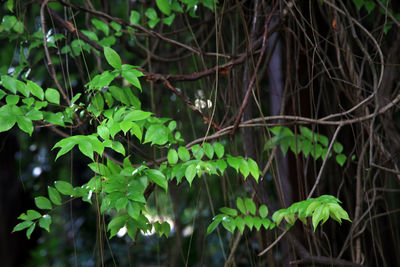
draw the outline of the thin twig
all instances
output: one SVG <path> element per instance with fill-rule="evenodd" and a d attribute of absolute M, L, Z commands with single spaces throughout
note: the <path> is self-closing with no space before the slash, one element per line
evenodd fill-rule
<path fill-rule="evenodd" d="M 343 125 L 341 123 L 337 128 L 334 134 L 330 143 L 325 157 L 322 165 L 319 172 L 316 180 L 313 187 L 310 192 L 307 198 L 308 199 L 310 199 L 319 183 L 328 158 L 331 151 L 334 143 L 339 132 Z"/>

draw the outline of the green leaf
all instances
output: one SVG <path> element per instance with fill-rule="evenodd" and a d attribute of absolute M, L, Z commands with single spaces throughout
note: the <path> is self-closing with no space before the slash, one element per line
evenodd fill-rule
<path fill-rule="evenodd" d="M 227 163 L 237 171 L 235 172 L 239 172 L 240 160 L 240 158 L 232 157 L 233 156 L 228 156 L 227 159 Z"/>
<path fill-rule="evenodd" d="M 48 210 L 52 209 L 52 206 L 50 200 L 45 197 L 41 196 L 34 198 L 36 206 L 40 209 L 50 209 Z"/>
<path fill-rule="evenodd" d="M 125 155 L 125 149 L 124 147 L 120 142 L 116 141 L 112 141 L 112 143 L 111 148 L 115 151 L 123 155 Z"/>
<path fill-rule="evenodd" d="M 26 106 L 30 108 L 34 104 L 35 100 L 34 98 L 30 97 L 26 98 L 23 98 L 22 101 L 25 105 L 26 103 Z M 35 111 L 37 111 L 36 109 Z M 32 109 L 31 110 L 32 112 Z"/>
<path fill-rule="evenodd" d="M 267 206 L 263 204 L 263 206 L 262 204 L 259 208 L 259 213 L 261 218 L 266 218 L 266 217 L 268 214 L 268 210 Z"/>
<path fill-rule="evenodd" d="M 258 165 L 253 159 L 249 158 L 248 161 L 248 167 L 251 174 L 258 183 L 258 180 L 260 175 L 260 171 L 258 167 Z"/>
<path fill-rule="evenodd" d="M 385 35 L 386 35 L 391 28 L 392 28 L 392 24 L 389 24 L 384 26 L 384 30 L 383 31 Z"/>
<path fill-rule="evenodd" d="M 168 125 L 168 129 L 172 132 L 176 129 L 177 125 L 176 121 L 172 120 Z"/>
<path fill-rule="evenodd" d="M 245 216 L 244 219 L 245 224 L 247 225 L 250 230 L 252 230 L 252 229 L 254 225 L 254 217 L 249 216 Z"/>
<path fill-rule="evenodd" d="M 122 214 L 112 219 L 109 223 L 107 227 L 107 230 L 110 231 L 110 237 L 108 238 L 111 238 L 116 235 L 119 230 L 126 224 L 128 217 L 128 215 L 126 214 Z"/>
<path fill-rule="evenodd" d="M 135 25 L 139 25 L 140 17 L 140 13 L 135 10 L 132 10 L 130 14 L 130 23 Z"/>
<path fill-rule="evenodd" d="M 97 174 L 104 176 L 110 176 L 111 174 L 110 169 L 109 171 L 108 167 L 103 164 L 99 162 L 94 162 L 89 164 L 88 163 L 89 168 L 94 172 Z M 111 164 L 110 162 L 112 161 L 108 160 L 107 164 Z M 115 172 L 119 172 L 119 168 L 118 170 Z"/>
<path fill-rule="evenodd" d="M 90 87 L 88 88 L 91 89 L 102 90 L 104 87 L 108 87 L 113 80 L 118 76 L 118 74 L 108 71 L 104 71 L 104 72 L 93 77 L 93 79 L 86 85 Z"/>
<path fill-rule="evenodd" d="M 180 13 L 184 12 L 183 8 L 181 6 L 178 1 L 173 1 L 171 7 L 172 10 L 177 12 L 181 12 Z"/>
<path fill-rule="evenodd" d="M 244 202 L 242 198 L 238 197 L 236 203 L 237 207 L 241 213 L 245 215 L 247 214 Z"/>
<path fill-rule="evenodd" d="M 50 225 L 52 221 L 51 218 L 51 216 L 47 214 L 46 214 L 41 218 L 40 218 L 39 222 L 39 226 L 44 229 L 48 232 L 50 232 Z"/>
<path fill-rule="evenodd" d="M 110 25 L 116 32 L 116 34 L 120 33 L 121 27 L 122 26 L 114 21 L 113 20 L 110 24 Z"/>
<path fill-rule="evenodd" d="M 178 161 L 178 154 L 175 149 L 170 149 L 168 152 L 167 158 L 170 165 L 171 164 L 176 164 Z"/>
<path fill-rule="evenodd" d="M 20 97 L 17 95 L 7 95 L 6 98 L 6 103 L 9 105 L 16 105 L 19 101 Z"/>
<path fill-rule="evenodd" d="M 34 210 L 28 210 L 27 212 L 27 216 L 23 219 L 26 220 L 34 220 L 40 218 L 42 215 L 38 212 Z"/>
<path fill-rule="evenodd" d="M 44 118 L 45 121 L 56 125 L 65 126 L 63 118 L 64 118 L 63 114 L 60 112 L 56 113 L 48 112 L 43 112 Z"/>
<path fill-rule="evenodd" d="M 175 18 L 175 14 L 174 13 L 169 16 L 165 18 L 163 18 L 163 23 L 169 26 L 172 24 Z"/>
<path fill-rule="evenodd" d="M 127 207 L 128 202 L 128 198 L 124 197 L 120 198 L 115 202 L 115 208 L 117 211 L 118 213 L 121 209 L 125 209 L 126 205 Z"/>
<path fill-rule="evenodd" d="M 71 100 L 71 105 L 72 105 L 79 99 L 82 94 L 80 93 L 76 94 Z"/>
<path fill-rule="evenodd" d="M 339 154 L 340 153 L 343 151 L 343 146 L 342 144 L 338 142 L 334 142 L 333 147 L 334 151 Z"/>
<path fill-rule="evenodd" d="M 215 216 L 217 217 L 214 217 L 212 222 L 207 228 L 207 232 L 206 234 L 208 235 L 214 231 L 218 226 L 222 220 L 223 216 L 219 215 Z"/>
<path fill-rule="evenodd" d="M 136 121 L 144 120 L 148 118 L 153 114 L 150 112 L 139 110 L 134 110 L 129 112 L 128 112 L 125 117 L 124 120 L 135 121 Z"/>
<path fill-rule="evenodd" d="M 356 6 L 358 10 L 360 10 L 364 4 L 366 2 L 363 0 L 353 0 L 353 2 Z"/>
<path fill-rule="evenodd" d="M 45 92 L 45 96 L 46 100 L 50 102 L 51 103 L 56 104 L 60 104 L 60 95 L 58 91 L 54 89 L 50 88 L 48 88 Z"/>
<path fill-rule="evenodd" d="M 319 145 L 315 145 L 313 148 L 312 147 L 311 154 L 315 159 L 318 159 L 322 154 L 323 150 L 322 146 L 318 144 Z"/>
<path fill-rule="evenodd" d="M 109 34 L 109 28 L 107 24 L 107 23 L 104 22 L 98 19 L 95 18 L 91 20 L 92 23 L 97 29 L 102 31 L 107 37 Z"/>
<path fill-rule="evenodd" d="M 141 85 L 139 80 L 137 76 L 136 75 L 136 71 L 134 70 L 129 69 L 127 70 L 123 70 L 122 73 L 122 77 L 124 78 L 130 83 L 136 87 L 141 91 L 142 91 Z"/>
<path fill-rule="evenodd" d="M 221 223 L 222 223 L 223 227 L 227 230 L 232 233 L 234 233 L 235 227 L 236 227 L 235 222 L 231 217 L 227 216 L 225 216 Z"/>
<path fill-rule="evenodd" d="M 307 157 L 312 150 L 313 149 L 313 145 L 310 140 L 305 139 L 302 141 L 301 148 L 301 149 L 305 157 Z"/>
<path fill-rule="evenodd" d="M 2 86 L 4 87 L 11 92 L 15 94 L 16 94 L 17 90 L 17 80 L 14 78 L 7 75 L 3 75 L 1 76 Z M 3 22 L 4 24 L 4 19 L 6 16 L 4 17 L 3 18 Z"/>
<path fill-rule="evenodd" d="M 126 136 L 126 134 L 132 127 L 134 123 L 128 120 L 125 120 L 119 123 L 121 129 L 124 133 Z"/>
<path fill-rule="evenodd" d="M 29 240 L 31 236 L 31 235 L 35 228 L 36 224 L 32 224 L 28 229 L 26 232 L 26 235 Z"/>
<path fill-rule="evenodd" d="M 1 111 L 0 113 L 0 132 L 4 132 L 9 130 L 13 127 L 16 122 L 16 118 L 14 116 L 10 116 L 5 114 L 1 114 Z"/>
<path fill-rule="evenodd" d="M 345 219 L 346 220 L 351 221 L 347 213 L 339 204 L 335 203 L 328 203 L 327 205 L 329 208 L 330 215 L 332 218 L 340 223 L 341 223 L 341 219 Z"/>
<path fill-rule="evenodd" d="M 15 232 L 20 231 L 29 227 L 33 224 L 33 222 L 29 220 L 25 221 L 24 221 L 20 223 L 19 223 L 14 227 L 12 232 Z"/>
<path fill-rule="evenodd" d="M 145 171 L 146 175 L 149 177 L 151 181 L 155 183 L 161 187 L 167 192 L 168 188 L 168 182 L 164 174 L 158 170 L 152 169 L 148 169 L 146 170 Z"/>
<path fill-rule="evenodd" d="M 141 211 L 141 205 L 138 203 L 134 201 L 129 201 L 128 205 L 127 206 L 127 212 L 130 217 L 136 220 L 139 216 Z"/>
<path fill-rule="evenodd" d="M 178 149 L 178 155 L 180 159 L 184 162 L 188 161 L 189 159 L 190 161 L 190 156 L 189 152 L 185 147 L 181 146 Z"/>
<path fill-rule="evenodd" d="M 54 145 L 53 149 L 58 147 L 62 147 L 61 148 L 57 155 L 55 160 L 56 160 L 61 156 L 67 153 L 68 152 L 77 144 L 75 138 L 69 137 L 70 138 L 65 138 L 61 140 Z"/>
<path fill-rule="evenodd" d="M 344 154 L 340 154 L 336 156 L 336 160 L 339 165 L 342 166 L 343 166 L 347 159 L 347 158 Z"/>
<path fill-rule="evenodd" d="M 110 135 L 110 131 L 109 131 L 108 127 L 107 127 L 103 125 L 99 125 L 97 128 L 97 132 L 101 138 L 105 140 L 109 139 Z"/>
<path fill-rule="evenodd" d="M 104 54 L 107 61 L 110 65 L 116 69 L 121 69 L 122 63 L 120 56 L 118 55 L 116 51 L 109 47 L 104 47 Z"/>
<path fill-rule="evenodd" d="M 238 213 L 236 209 L 234 209 L 226 207 L 223 207 L 219 209 L 221 212 L 230 216 L 234 217 L 238 215 Z"/>
<path fill-rule="evenodd" d="M 101 94 L 100 93 L 96 93 L 98 94 L 95 94 L 91 101 L 91 106 L 89 106 L 88 110 L 89 112 L 93 112 L 96 116 L 99 116 L 100 114 L 104 109 L 104 100 Z"/>
<path fill-rule="evenodd" d="M 324 219 L 324 209 L 327 208 L 325 205 L 320 205 L 314 212 L 312 216 L 312 222 L 314 230 L 315 233 L 315 231 L 317 226 L 320 221 Z"/>
<path fill-rule="evenodd" d="M 10 31 L 15 24 L 16 24 L 17 20 L 15 16 L 3 16 L 1 25 L 6 31 Z"/>
<path fill-rule="evenodd" d="M 64 195 L 68 195 L 70 196 L 74 195 L 74 190 L 71 184 L 67 182 L 63 181 L 55 181 L 54 183 L 55 187 L 60 193 Z"/>
<path fill-rule="evenodd" d="M 145 137 L 145 143 L 150 142 L 151 142 L 151 144 L 163 145 L 168 142 L 168 132 L 167 128 L 163 125 L 157 124 L 152 124 L 147 130 Z"/>
<path fill-rule="evenodd" d="M 196 164 L 192 164 L 188 166 L 185 171 L 185 176 L 190 185 L 191 185 L 194 178 L 197 172 L 196 168 Z"/>
<path fill-rule="evenodd" d="M 227 168 L 227 164 L 226 164 L 225 160 L 219 159 L 216 163 L 217 167 L 221 174 L 223 174 L 226 168 Z"/>
<path fill-rule="evenodd" d="M 305 216 L 311 216 L 317 208 L 321 205 L 323 204 L 319 201 L 315 200 L 314 201 L 310 203 L 306 210 L 305 214 L 307 215 Z"/>
<path fill-rule="evenodd" d="M 58 191 L 54 188 L 49 186 L 48 188 L 48 192 L 50 200 L 56 205 L 60 205 L 62 204 L 61 201 L 61 197 Z"/>
<path fill-rule="evenodd" d="M 262 222 L 263 227 L 267 230 L 269 229 L 271 225 L 271 221 L 268 219 L 263 219 Z"/>
<path fill-rule="evenodd" d="M 7 7 L 10 12 L 13 12 L 14 4 L 14 0 L 7 0 Z"/>
<path fill-rule="evenodd" d="M 373 2 L 375 1 L 366 1 L 364 5 L 364 6 L 366 9 L 369 15 L 375 8 L 376 6 L 377 5 Z"/>
<path fill-rule="evenodd" d="M 256 213 L 256 206 L 252 199 L 248 198 L 245 198 L 244 201 L 246 209 L 251 213 L 249 214 L 255 215 Z"/>
<path fill-rule="evenodd" d="M 156 0 L 157 7 L 159 8 L 161 12 L 162 12 L 166 15 L 170 15 L 171 11 L 171 7 L 170 2 L 169 0 Z"/>
<path fill-rule="evenodd" d="M 145 13 L 146 17 L 150 19 L 150 20 L 154 20 L 158 18 L 157 12 L 156 12 L 154 8 L 148 8 Z"/>
<path fill-rule="evenodd" d="M 43 114 L 42 112 L 35 109 L 31 109 L 31 110 L 27 112 L 25 116 L 29 119 L 32 120 L 42 120 L 43 118 Z"/>
<path fill-rule="evenodd" d="M 81 30 L 82 33 L 87 36 L 90 40 L 98 42 L 96 41 L 99 41 L 99 39 L 95 32 L 90 31 L 86 30 Z"/>
<path fill-rule="evenodd" d="M 170 226 L 168 222 L 163 222 L 161 225 L 161 229 L 164 234 L 168 239 L 170 232 L 171 229 Z"/>
<path fill-rule="evenodd" d="M 41 100 L 45 99 L 44 98 L 44 92 L 42 88 L 34 82 L 33 82 L 29 80 L 27 82 L 27 87 L 30 91 L 31 94 L 35 96 Z"/>
<path fill-rule="evenodd" d="M 242 158 L 240 158 L 239 164 L 240 172 L 243 174 L 244 178 L 245 180 L 249 174 L 250 173 L 248 164 L 246 160 Z"/>
<path fill-rule="evenodd" d="M 193 155 L 195 159 L 200 160 L 203 158 L 204 154 L 204 152 L 201 146 L 197 144 L 193 146 L 192 145 L 191 150 Z"/>
<path fill-rule="evenodd" d="M 78 140 L 78 147 L 81 152 L 86 156 L 93 160 L 94 162 L 93 152 L 94 152 L 92 144 L 87 140 Z"/>
<path fill-rule="evenodd" d="M 259 231 L 261 227 L 262 223 L 262 220 L 258 217 L 254 217 L 253 220 L 254 227 L 255 227 L 257 231 Z"/>
<path fill-rule="evenodd" d="M 140 127 L 135 123 L 133 123 L 131 129 L 131 134 L 133 134 L 137 137 L 140 142 L 142 141 L 142 131 Z"/>
<path fill-rule="evenodd" d="M 24 26 L 22 22 L 21 21 L 17 21 L 14 26 L 13 28 L 17 33 L 22 34 L 24 29 Z"/>
<path fill-rule="evenodd" d="M 34 128 L 32 121 L 28 118 L 24 116 L 18 116 L 16 117 L 16 121 L 17 123 L 19 128 L 23 131 L 29 134 L 30 135 L 32 135 Z"/>
<path fill-rule="evenodd" d="M 149 20 L 148 23 L 149 27 L 152 29 L 159 23 L 160 19 L 158 18 L 157 18 L 153 20 Z"/>
<path fill-rule="evenodd" d="M 329 139 L 325 136 L 320 134 L 316 134 L 320 143 L 325 147 L 327 147 L 329 144 Z"/>
<path fill-rule="evenodd" d="M 276 211 L 272 216 L 272 220 L 277 224 L 275 225 L 279 225 L 281 222 L 283 218 L 286 214 L 286 210 L 284 209 L 283 209 Z"/>
<path fill-rule="evenodd" d="M 225 152 L 224 147 L 221 143 L 217 142 L 215 142 L 214 145 L 215 154 L 216 154 L 218 158 L 222 158 L 223 157 Z"/>
<path fill-rule="evenodd" d="M 0 89 L 0 100 L 5 96 L 8 94 L 4 91 Z"/>
<path fill-rule="evenodd" d="M 243 234 L 244 233 L 245 223 L 243 218 L 239 216 L 237 217 L 236 217 L 234 221 L 237 228 L 240 230 L 241 234 Z"/>
<path fill-rule="evenodd" d="M 206 155 L 209 159 L 212 159 L 214 155 L 214 149 L 212 145 L 206 142 L 202 145 L 204 151 Z"/>

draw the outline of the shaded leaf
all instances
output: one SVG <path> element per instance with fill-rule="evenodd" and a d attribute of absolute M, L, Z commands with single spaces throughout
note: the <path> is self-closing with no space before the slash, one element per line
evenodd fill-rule
<path fill-rule="evenodd" d="M 104 47 L 104 54 L 107 61 L 110 65 L 116 69 L 121 69 L 122 63 L 120 56 L 118 55 L 116 51 L 109 47 Z"/>
<path fill-rule="evenodd" d="M 46 214 L 41 218 L 40 218 L 39 222 L 39 226 L 44 229 L 48 232 L 50 232 L 50 225 L 52 221 L 51 218 L 51 216 L 47 214 Z"/>
<path fill-rule="evenodd" d="M 67 182 L 63 181 L 54 181 L 55 187 L 61 194 L 66 195 L 72 196 L 74 194 L 74 190 L 71 184 Z"/>
<path fill-rule="evenodd" d="M 170 149 L 168 152 L 167 158 L 170 165 L 171 164 L 176 164 L 178 161 L 178 154 L 175 149 Z"/>
<path fill-rule="evenodd" d="M 36 206 L 40 209 L 52 209 L 52 206 L 50 201 L 46 197 L 40 196 L 35 198 L 35 202 Z"/>
<path fill-rule="evenodd" d="M 49 186 L 48 188 L 48 192 L 50 200 L 56 205 L 61 205 L 61 197 L 58 191 L 54 188 Z"/>
<path fill-rule="evenodd" d="M 45 92 L 45 97 L 48 102 L 55 104 L 60 104 L 60 93 L 56 90 L 52 88 L 48 88 Z"/>

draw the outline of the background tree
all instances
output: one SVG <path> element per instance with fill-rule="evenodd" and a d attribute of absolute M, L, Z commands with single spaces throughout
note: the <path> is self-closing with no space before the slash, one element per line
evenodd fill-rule
<path fill-rule="evenodd" d="M 8 1 L 2 3 L 0 35 L 1 62 L 0 66 L 1 198 L 1 258 L 5 266 L 27 265 L 38 266 L 156 265 L 228 265 L 285 266 L 292 265 L 385 266 L 400 265 L 399 250 L 398 214 L 400 127 L 398 72 L 399 7 L 397 2 L 384 0 L 322 1 L 216 1 L 209 0 L 105 1 Z"/>

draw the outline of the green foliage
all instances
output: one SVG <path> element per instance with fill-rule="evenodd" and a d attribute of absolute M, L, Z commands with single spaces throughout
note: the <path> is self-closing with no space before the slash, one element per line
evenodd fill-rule
<path fill-rule="evenodd" d="M 316 160 L 320 158 L 324 159 L 326 158 L 329 144 L 329 141 L 327 137 L 321 134 L 313 132 L 308 128 L 300 125 L 300 132 L 295 136 L 293 132 L 289 128 L 282 126 L 277 126 L 269 129 L 269 130 L 274 136 L 269 140 L 268 145 L 271 148 L 279 145 L 281 150 L 284 155 L 286 155 L 289 148 L 293 153 L 297 155 L 302 152 L 305 157 L 307 157 L 310 155 Z M 348 158 L 342 153 L 343 149 L 343 145 L 338 142 L 334 142 L 333 147 L 333 151 L 337 154 L 335 158 L 337 163 L 342 167 Z M 332 155 L 332 151 L 328 157 L 329 159 Z"/>
<path fill-rule="evenodd" d="M 79 126 L 84 120 L 87 132 L 64 137 L 54 143 L 53 150 L 57 150 L 55 160 L 75 150 L 85 156 L 93 175 L 87 183 L 75 187 L 65 180 L 58 180 L 48 187 L 46 196 L 36 196 L 34 200 L 37 210 L 30 209 L 18 217 L 21 221 L 14 227 L 13 232 L 25 230 L 28 239 L 38 226 L 50 233 L 53 211 L 74 199 L 80 199 L 89 204 L 95 199 L 105 220 L 110 239 L 125 227 L 129 236 L 134 241 L 139 231 L 148 232 L 152 229 L 161 237 L 169 237 L 171 230 L 170 223 L 160 220 L 151 222 L 146 215 L 150 214 L 149 188 L 155 186 L 168 193 L 169 183 L 187 183 L 191 187 L 196 185 L 196 177 L 221 176 L 228 173 L 231 177 L 240 177 L 244 180 L 254 178 L 257 183 L 262 173 L 254 159 L 231 155 L 232 151 L 223 141 L 205 142 L 186 147 L 176 121 L 159 117 L 143 108 L 138 93 L 147 94 L 139 79 L 144 76 L 139 67 L 123 63 L 117 48 L 111 48 L 123 31 L 134 31 L 129 27 L 114 21 L 110 22 L 92 18 L 93 31 L 82 30 L 83 35 L 104 48 L 104 55 L 95 54 L 109 64 L 102 73 L 93 73 L 81 92 L 66 99 L 64 92 L 51 88 L 44 89 L 26 75 L 16 72 L 11 75 L 2 75 L 0 94 L 0 132 L 10 131 L 16 124 L 21 131 L 31 135 L 35 133 L 35 125 L 48 124 L 65 128 Z M 339 205 L 340 201 L 328 195 L 296 203 L 287 209 L 277 211 L 268 219 L 269 211 L 266 205 L 257 206 L 250 197 L 236 199 L 236 209 L 224 206 L 206 230 L 209 235 L 220 225 L 233 234 L 237 227 L 242 234 L 247 226 L 251 230 L 272 229 L 285 220 L 288 226 L 292 226 L 297 218 L 304 222 L 306 217 L 311 217 L 314 230 L 320 222 L 324 223 L 330 217 L 340 223 L 342 219 L 350 220 L 347 214 Z M 302 152 L 306 157 L 310 155 L 315 159 L 327 157 L 328 138 L 305 127 L 300 127 L 300 133 L 296 137 L 289 128 L 280 126 L 269 129 L 274 135 L 269 146 L 279 146 L 285 155 L 289 149 L 296 154 Z M 152 30 L 161 22 L 169 26 L 173 23 L 177 13 L 186 12 L 193 18 L 197 17 L 196 10 L 200 4 L 212 11 L 217 1 L 207 0 L 190 0 L 174 1 L 156 0 L 157 10 L 151 7 L 141 12 L 131 11 L 129 19 L 132 25 L 140 25 L 144 20 Z M 130 162 L 136 155 L 130 146 L 132 142 L 167 156 L 163 159 L 148 163 Z M 61 48 L 60 52 L 76 59 L 84 52 L 93 53 L 91 46 L 82 40 L 75 40 Z M 23 24 L 14 16 L 3 16 L 1 30 L 11 34 L 24 32 Z M 43 36 L 40 30 L 32 34 L 28 51 L 43 46 Z M 66 37 L 49 31 L 46 44 L 50 48 L 58 48 L 58 42 Z M 346 160 L 341 143 L 334 142 L 333 147 L 337 161 L 342 167 Z M 7 9 L 14 11 L 13 1 L 7 1 Z"/>
<path fill-rule="evenodd" d="M 151 222 L 143 215 L 147 213 L 145 190 L 152 182 L 168 192 L 168 181 L 175 179 L 179 184 L 184 176 L 191 186 L 196 176 L 200 177 L 204 173 L 211 175 L 222 175 L 229 164 L 246 179 L 250 173 L 257 181 L 261 173 L 256 162 L 251 159 L 226 155 L 224 146 L 217 141 L 212 144 L 205 142 L 201 145 L 195 145 L 189 149 L 180 145 L 176 149 L 169 148 L 167 162 L 156 168 L 150 168 L 144 164 L 136 168 L 132 167 L 129 157 L 125 157 L 123 166 L 118 165 L 107 159 L 107 165 L 100 163 L 105 149 L 109 149 L 123 156 L 127 153 L 124 146 L 117 138 L 117 133 L 136 137 L 140 143 L 166 148 L 183 141 L 172 134 L 176 127 L 176 122 L 169 119 L 157 118 L 150 112 L 141 110 L 139 100 L 135 97 L 132 102 L 124 102 L 125 97 L 120 96 L 124 90 L 116 86 L 110 86 L 119 74 L 135 87 L 141 90 L 139 79 L 143 74 L 133 66 L 122 65 L 120 57 L 112 48 L 104 47 L 104 54 L 108 64 L 116 69 L 95 76 L 86 86 L 94 95 L 86 102 L 79 102 L 80 94 L 70 100 L 72 108 L 84 110 L 97 120 L 96 131 L 89 135 L 75 135 L 63 138 L 54 145 L 53 149 L 59 149 L 55 160 L 71 151 L 75 147 L 92 162 L 87 166 L 96 174 L 86 185 L 74 187 L 67 181 L 56 181 L 53 187 L 48 187 L 48 197 L 40 196 L 35 198 L 35 204 L 39 210 L 51 210 L 63 204 L 62 195 L 66 197 L 79 198 L 90 203 L 94 193 L 99 194 L 101 202 L 100 211 L 107 214 L 117 214 L 108 224 L 107 228 L 112 238 L 123 227 L 127 227 L 128 234 L 133 240 L 138 230 L 147 231 L 153 227 L 159 235 L 168 237 L 170 230 L 168 223 Z M 2 131 L 8 131 L 16 122 L 23 131 L 33 134 L 32 120 L 43 120 L 63 126 L 71 121 L 74 115 L 67 116 L 69 107 L 61 107 L 60 93 L 56 89 L 49 88 L 45 91 L 39 86 L 31 81 L 23 82 L 8 76 L 2 76 L 4 87 L 12 93 L 3 92 L 7 104 L 1 107 Z M 27 228 L 27 236 L 30 236 L 36 225 L 50 232 L 51 216 L 30 209 L 27 215 L 23 214 L 19 217 L 23 221 L 15 227 L 14 231 L 20 231 Z M 245 202 L 246 208 L 251 214 L 255 215 L 255 204 L 246 198 Z M 60 110 L 56 113 L 46 109 L 47 103 L 56 104 Z M 107 35 L 107 28 L 100 21 L 94 20 L 93 23 Z M 234 215 L 237 210 L 221 209 L 229 215 Z M 104 102 L 106 95 L 109 99 L 107 110 Z M 229 222 L 224 222 L 224 226 L 231 227 Z M 20 116 L 8 116 L 17 112 Z M 17 106 L 22 98 L 24 104 Z M 24 110 L 28 116 L 22 116 Z M 29 97 L 31 93 L 35 98 Z"/>
<path fill-rule="evenodd" d="M 237 227 L 242 234 L 246 226 L 251 230 L 254 228 L 259 231 L 262 225 L 267 230 L 271 230 L 282 223 L 283 219 L 286 221 L 286 228 L 290 228 L 298 218 L 304 225 L 307 225 L 307 218 L 311 216 L 313 229 L 315 231 L 319 223 L 324 224 L 329 218 L 329 217 L 341 224 L 342 219 L 351 221 L 346 211 L 338 204 L 342 203 L 335 197 L 328 195 L 323 195 L 317 198 L 313 198 L 295 203 L 286 209 L 281 209 L 274 212 L 270 219 L 267 218 L 268 212 L 267 206 L 263 204 L 258 208 L 258 212 L 255 204 L 252 199 L 248 198 L 243 199 L 239 197 L 236 201 L 236 206 L 240 213 L 236 209 L 224 207 L 219 209 L 222 213 L 215 216 L 212 222 L 207 229 L 207 234 L 212 233 L 218 226 L 220 224 L 227 230 L 233 234 Z"/>
<path fill-rule="evenodd" d="M 392 9 L 393 8 L 390 8 L 388 4 L 390 2 L 387 0 L 379 0 L 385 8 L 385 9 L 381 7 L 377 8 L 379 6 L 372 0 L 353 0 L 354 5 L 356 6 L 358 10 L 360 10 L 365 9 L 369 15 L 375 11 L 373 10 L 377 10 L 382 14 L 387 15 L 387 12 L 388 13 L 394 17 L 397 21 L 400 21 L 400 13 L 394 13 Z M 388 22 L 385 26 L 384 24 L 383 31 L 385 35 L 386 35 L 393 25 L 393 22 Z"/>

